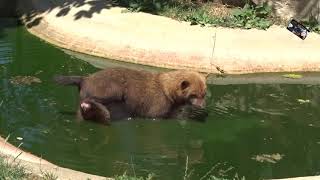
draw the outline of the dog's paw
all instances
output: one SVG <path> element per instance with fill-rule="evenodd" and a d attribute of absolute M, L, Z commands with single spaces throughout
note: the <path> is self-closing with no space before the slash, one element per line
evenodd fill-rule
<path fill-rule="evenodd" d="M 86 102 L 82 102 L 80 105 L 80 106 L 83 111 L 87 111 L 91 108 L 91 104 Z"/>

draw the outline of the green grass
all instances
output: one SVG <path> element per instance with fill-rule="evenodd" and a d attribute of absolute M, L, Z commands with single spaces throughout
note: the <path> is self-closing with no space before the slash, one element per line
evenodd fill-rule
<path fill-rule="evenodd" d="M 198 179 L 201 180 L 245 180 L 245 176 L 239 176 L 236 172 L 234 175 L 230 175 L 234 173 L 230 173 L 234 168 L 231 166 L 224 166 L 227 164 L 223 163 L 218 163 L 213 166 L 204 174 Z M 131 164 L 131 169 L 133 172 L 133 176 L 127 175 L 127 174 L 126 170 L 123 175 L 120 175 L 113 177 L 116 180 L 151 180 L 158 179 L 155 174 L 151 173 L 149 173 L 147 177 L 137 177 L 135 173 L 135 170 L 133 164 Z M 187 155 L 185 165 L 184 175 L 181 176 L 180 180 L 187 180 L 191 179 L 194 174 L 194 169 L 190 169 L 189 164 L 189 158 Z"/>
<path fill-rule="evenodd" d="M 128 176 L 125 172 L 123 175 L 117 176 L 114 177 L 115 180 L 152 180 L 154 179 L 154 175 L 153 174 L 149 174 L 148 177 L 144 178 L 144 177 Z"/>
<path fill-rule="evenodd" d="M 58 176 L 53 173 L 49 172 L 42 172 L 43 180 L 57 180 L 58 178 Z"/>
<path fill-rule="evenodd" d="M 212 26 L 219 26 L 233 28 L 238 28 L 249 29 L 253 28 L 262 29 L 266 29 L 274 24 L 286 26 L 288 22 L 280 19 L 272 15 L 272 10 L 270 6 L 265 3 L 257 5 L 253 5 L 248 3 L 243 7 L 229 7 L 208 1 L 207 2 L 199 0 L 198 1 L 186 0 L 116 0 L 117 3 L 122 6 L 127 7 L 128 11 L 132 12 L 136 12 L 140 11 L 155 14 L 172 18 L 177 20 L 190 22 L 191 25 Z M 312 31 L 320 34 L 320 25 L 315 18 L 311 18 L 307 21 L 302 22 Z"/>
<path fill-rule="evenodd" d="M 23 180 L 29 177 L 29 173 L 27 173 L 24 167 L 23 167 L 19 164 L 14 162 L 12 163 L 8 163 L 8 162 L 5 158 L 0 156 L 0 179 L 11 180 Z"/>
<path fill-rule="evenodd" d="M 48 172 L 42 172 L 42 177 L 33 174 L 27 171 L 26 168 L 13 159 L 8 160 L 8 159 L 0 155 L 0 180 L 57 180 L 58 178 L 55 174 Z"/>
<path fill-rule="evenodd" d="M 114 179 L 117 180 L 152 180 L 156 179 L 153 174 L 149 174 L 147 178 L 141 177 L 129 176 L 125 174 L 119 176 L 115 176 Z M 234 177 L 230 178 L 219 177 L 217 176 L 211 175 L 205 178 L 200 179 L 203 180 L 245 180 L 245 177 L 240 177 L 236 174 Z M 181 180 L 187 180 L 191 177 L 182 177 Z"/>
<path fill-rule="evenodd" d="M 193 1 L 185 1 L 181 0 L 171 1 L 155 0 L 151 1 L 143 0 L 118 0 L 119 4 L 120 4 L 128 8 L 128 10 L 134 12 L 141 11 L 165 16 L 173 18 L 179 20 L 187 21 L 194 25 L 200 24 L 201 25 L 208 25 L 230 27 L 234 28 L 235 27 L 250 29 L 251 28 L 265 29 L 271 26 L 271 7 L 264 3 L 260 5 L 256 6 L 251 5 L 247 4 L 242 8 L 238 8 L 234 7 L 233 9 L 227 8 L 224 6 L 209 2 L 200 4 L 193 3 Z"/>
<path fill-rule="evenodd" d="M 233 28 L 239 28 L 252 29 L 250 28 L 266 29 L 272 25 L 271 18 L 270 20 L 271 14 L 271 8 L 266 3 L 256 6 L 254 6 L 247 4 L 242 8 L 225 9 L 227 8 L 222 9 L 220 13 L 215 14 L 210 12 L 212 9 L 213 4 L 209 5 L 209 4 L 201 6 L 201 7 L 193 9 L 192 8 L 188 9 L 182 10 L 178 8 L 170 9 L 166 10 L 167 14 L 162 14 L 165 15 L 170 16 L 177 19 L 187 21 L 191 23 L 191 25 L 197 25 L 199 24 L 203 26 L 207 25 L 216 26 L 228 27 Z M 223 11 L 229 11 L 224 13 Z"/>
<path fill-rule="evenodd" d="M 320 33 L 320 25 L 315 17 L 310 17 L 309 20 L 301 22 L 309 29 L 309 30 L 317 33 Z"/>
<path fill-rule="evenodd" d="M 9 163 L 7 159 L 2 156 L 0 156 L 0 180 L 57 180 L 58 178 L 54 173 L 46 172 L 42 172 L 42 176 L 40 177 L 31 173 L 26 171 L 25 167 L 16 162 L 13 162 Z M 135 176 L 130 176 L 125 173 L 123 175 L 119 175 L 112 177 L 116 180 L 152 180 L 156 179 L 154 174 L 150 174 L 149 173 L 147 177 Z M 237 174 L 232 178 L 226 178 L 218 176 L 210 175 L 211 173 L 217 166 L 215 166 L 202 177 L 201 180 L 245 180 L 245 177 L 240 177 L 239 178 Z M 193 171 L 188 170 L 188 161 L 186 161 L 186 170 L 185 175 L 180 179 L 182 180 L 186 180 L 190 179 L 191 176 Z"/>

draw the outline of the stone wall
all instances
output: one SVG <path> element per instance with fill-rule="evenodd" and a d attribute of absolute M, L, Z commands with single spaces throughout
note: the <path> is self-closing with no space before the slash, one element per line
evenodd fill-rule
<path fill-rule="evenodd" d="M 298 20 L 308 20 L 309 16 L 315 17 L 318 21 L 320 24 L 320 1 L 318 0 L 252 0 L 255 4 L 259 3 L 266 2 L 273 7 L 274 12 L 276 15 L 285 19 L 289 19 L 293 17 L 294 18 Z"/>
<path fill-rule="evenodd" d="M 14 17 L 16 14 L 16 2 L 18 1 L 14 0 L 0 0 L 0 17 Z"/>

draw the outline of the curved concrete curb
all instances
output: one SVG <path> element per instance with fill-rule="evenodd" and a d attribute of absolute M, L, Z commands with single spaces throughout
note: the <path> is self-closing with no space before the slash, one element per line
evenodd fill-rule
<path fill-rule="evenodd" d="M 21 165 L 27 169 L 25 170 L 32 172 L 32 174 L 37 175 L 41 177 L 42 176 L 44 172 L 49 173 L 51 173 L 56 176 L 60 180 L 89 180 L 87 179 L 96 180 L 112 180 L 111 178 L 107 178 L 99 176 L 87 174 L 82 172 L 76 171 L 69 169 L 60 167 L 53 164 L 45 160 L 33 155 L 30 153 L 23 151 L 7 142 L 1 136 L 0 138 L 0 154 L 5 157 L 6 157 L 9 163 L 11 162 L 12 163 L 17 162 Z"/>
<path fill-rule="evenodd" d="M 302 77 L 295 79 L 283 77 L 288 73 L 281 72 L 277 73 L 266 73 L 244 74 L 240 76 L 238 75 L 229 75 L 221 77 L 213 75 L 207 77 L 206 83 L 211 85 L 246 84 L 299 84 L 316 85 L 320 85 L 320 72 L 307 72 L 305 73 L 301 72 L 297 73 Z M 168 71 L 168 69 L 159 68 L 150 66 L 147 66 L 130 63 L 122 62 L 114 60 L 109 60 L 107 61 L 103 58 L 89 55 L 65 49 L 63 49 L 63 52 L 71 56 L 89 63 L 95 67 L 101 69 L 116 67 L 122 67 L 129 68 L 137 70 L 144 70 L 152 72 L 159 72 Z"/>
<path fill-rule="evenodd" d="M 301 40 L 284 28 L 274 26 L 267 30 L 246 30 L 222 28 L 215 28 L 192 26 L 185 22 L 180 22 L 164 17 L 141 13 L 122 13 L 122 8 L 104 8 L 98 13 L 93 13 L 91 18 L 84 17 L 77 19 L 80 13 L 89 12 L 91 7 L 90 1 L 86 0 L 81 6 L 68 5 L 68 12 L 62 15 L 64 5 L 52 5 L 48 0 L 36 1 L 26 0 L 20 2 L 21 9 L 31 8 L 33 13 L 30 19 L 24 16 L 25 23 L 35 24 L 27 30 L 33 34 L 57 46 L 79 52 L 97 56 L 135 63 L 168 68 L 180 69 L 184 68 L 197 70 L 203 72 L 217 72 L 215 65 L 231 74 L 265 72 L 320 71 L 320 35 L 311 32 L 305 40 Z M 213 51 L 214 37 L 216 33 L 214 53 Z"/>

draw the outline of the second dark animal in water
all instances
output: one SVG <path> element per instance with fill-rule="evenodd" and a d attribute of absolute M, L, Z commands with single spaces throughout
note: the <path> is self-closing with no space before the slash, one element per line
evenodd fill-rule
<path fill-rule="evenodd" d="M 91 120 L 106 124 L 110 124 L 111 119 L 128 117 L 167 118 L 175 117 L 181 108 L 186 105 L 191 105 L 192 107 L 205 108 L 206 82 L 206 78 L 199 73 L 191 71 L 181 70 L 177 70 L 168 72 L 154 73 L 123 68 L 111 68 L 102 70 L 85 77 L 79 76 L 56 76 L 55 81 L 60 84 L 65 85 L 72 85 L 77 86 L 80 92 L 80 102 L 77 115 L 80 119 Z"/>

